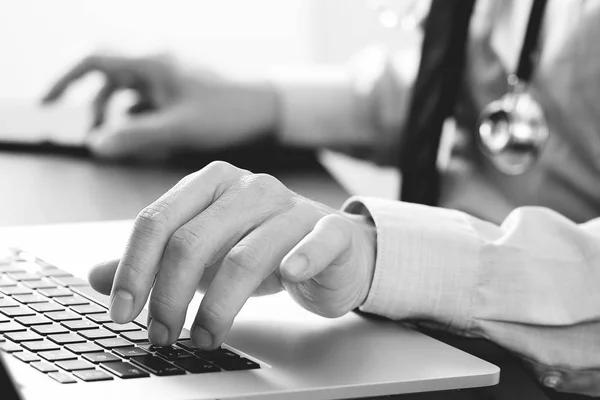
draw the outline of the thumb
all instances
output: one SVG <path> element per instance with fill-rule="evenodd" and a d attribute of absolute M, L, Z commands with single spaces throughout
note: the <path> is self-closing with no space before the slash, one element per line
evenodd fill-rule
<path fill-rule="evenodd" d="M 87 138 L 87 146 L 97 156 L 105 158 L 121 158 L 129 156 L 145 157 L 157 153 L 168 154 L 170 148 L 174 145 L 172 135 L 176 127 L 177 119 L 169 113 L 155 112 L 130 117 L 119 126 L 110 131 L 106 129 L 99 130 Z"/>
<path fill-rule="evenodd" d="M 110 295 L 114 277 L 119 261 L 118 259 L 115 259 L 98 264 L 92 267 L 88 274 L 88 279 L 91 286 L 97 291 L 105 295 Z"/>
<path fill-rule="evenodd" d="M 291 282 L 301 282 L 316 276 L 333 263 L 342 264 L 349 259 L 352 240 L 352 230 L 351 223 L 342 216 L 337 214 L 330 214 L 319 220 L 311 232 L 306 235 L 282 260 L 280 271 L 283 278 Z"/>

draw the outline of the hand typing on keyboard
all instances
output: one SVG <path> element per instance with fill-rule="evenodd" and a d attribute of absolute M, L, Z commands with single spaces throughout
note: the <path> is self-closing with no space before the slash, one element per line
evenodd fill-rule
<path fill-rule="evenodd" d="M 188 305 L 198 287 L 205 292 L 192 329 L 191 339 L 198 348 L 213 349 L 222 343 L 243 303 L 252 295 L 273 293 L 285 288 L 297 302 L 312 312 L 328 317 L 340 316 L 361 305 L 366 299 L 372 279 L 375 260 L 375 228 L 367 217 L 342 213 L 297 195 L 271 176 L 253 174 L 222 162 L 215 162 L 198 172 L 188 176 L 138 215 L 126 249 L 120 261 L 110 261 L 95 267 L 90 273 L 90 283 L 96 290 L 111 295 L 110 315 L 114 321 L 121 324 L 131 322 L 141 312 L 149 296 L 149 337 L 154 344 L 165 345 L 175 342 L 182 328 Z"/>

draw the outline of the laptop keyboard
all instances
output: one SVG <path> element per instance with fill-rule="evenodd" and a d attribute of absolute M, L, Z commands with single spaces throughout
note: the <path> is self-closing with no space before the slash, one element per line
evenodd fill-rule
<path fill-rule="evenodd" d="M 193 347 L 187 330 L 183 331 L 178 341 L 172 346 L 154 346 L 148 340 L 145 312 L 133 322 L 121 325 L 113 323 L 101 298 L 86 282 L 23 251 L 11 249 L 0 253 L 0 351 L 11 355 L 58 382 L 64 384 L 92 382 L 120 379 L 133 379 L 161 376 L 207 373 L 256 369 L 260 368 L 259 364 L 239 354 L 228 345 L 213 351 L 202 351 Z"/>

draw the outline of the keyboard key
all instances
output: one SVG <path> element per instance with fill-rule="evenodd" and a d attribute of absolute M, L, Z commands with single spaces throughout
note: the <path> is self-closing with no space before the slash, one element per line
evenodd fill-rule
<path fill-rule="evenodd" d="M 66 296 L 64 297 L 59 297 L 55 298 L 55 301 L 60 304 L 64 306 L 84 305 L 89 304 L 89 301 L 85 299 L 80 296 Z"/>
<path fill-rule="evenodd" d="M 44 361 L 39 361 L 41 362 L 32 362 L 30 365 L 42 373 L 56 372 L 59 370 L 54 365 Z"/>
<path fill-rule="evenodd" d="M 31 304 L 30 307 L 31 308 L 38 312 L 42 313 L 59 311 L 63 311 L 64 309 L 65 308 L 55 303 L 46 302 L 48 303 Z"/>
<path fill-rule="evenodd" d="M 185 340 L 181 341 L 177 341 L 176 346 L 180 347 L 191 352 L 196 352 L 194 351 L 198 350 L 193 344 L 191 340 Z"/>
<path fill-rule="evenodd" d="M 17 282 L 13 280 L 9 279 L 5 277 L 0 277 L 0 287 L 13 287 L 17 285 Z"/>
<path fill-rule="evenodd" d="M 129 347 L 133 345 L 132 343 L 122 338 L 107 338 L 109 339 L 104 339 L 96 340 L 96 343 L 102 347 L 106 348 L 107 349 L 113 349 L 123 347 Z"/>
<path fill-rule="evenodd" d="M 45 297 L 41 296 L 37 294 L 30 294 L 28 295 L 19 295 L 13 296 L 13 299 L 23 304 L 41 303 L 45 303 L 49 300 Z"/>
<path fill-rule="evenodd" d="M 73 293 L 68 289 L 63 287 L 57 287 L 59 288 L 39 289 L 38 288 L 38 293 L 42 294 L 44 296 L 52 298 L 59 297 L 68 296 L 72 296 Z"/>
<path fill-rule="evenodd" d="M 43 340 L 43 337 L 36 333 L 31 331 L 21 331 L 23 332 L 18 332 L 6 333 L 5 336 L 7 338 L 14 342 L 19 343 L 29 341 L 36 341 Z"/>
<path fill-rule="evenodd" d="M 137 346 L 149 352 L 153 353 L 161 346 L 157 346 L 148 341 L 147 341 L 143 343 L 137 343 Z"/>
<path fill-rule="evenodd" d="M 4 322 L 8 322 L 12 320 L 11 319 L 2 314 L 0 314 L 0 323 Z"/>
<path fill-rule="evenodd" d="M 9 317 L 18 317 L 22 316 L 35 315 L 35 312 L 29 308 L 25 306 L 20 306 L 16 307 L 0 308 L 0 312 Z"/>
<path fill-rule="evenodd" d="M 194 354 L 203 359 L 210 362 L 221 362 L 221 361 L 225 362 L 231 359 L 239 359 L 240 356 L 233 352 L 227 349 L 223 348 L 219 348 L 213 351 L 209 351 L 195 350 Z"/>
<path fill-rule="evenodd" d="M 21 268 L 16 265 L 0 265 L 0 273 L 19 273 L 28 272 Z"/>
<path fill-rule="evenodd" d="M 24 348 L 30 351 L 35 352 L 45 351 L 58 350 L 60 349 L 60 347 L 54 343 L 51 342 L 46 340 L 41 340 L 39 341 L 25 342 L 21 344 Z"/>
<path fill-rule="evenodd" d="M 95 367 L 94 365 L 84 360 L 72 360 L 60 361 L 55 364 L 60 368 L 70 372 L 73 371 L 85 370 L 90 369 L 94 369 Z"/>
<path fill-rule="evenodd" d="M 84 305 L 70 306 L 71 310 L 83 315 L 101 313 L 107 312 L 105 308 L 93 303 L 91 304 Z"/>
<path fill-rule="evenodd" d="M 217 372 L 221 371 L 221 369 L 207 362 L 197 358 L 191 357 L 193 358 L 185 358 L 175 361 L 175 365 L 182 368 L 191 373 L 200 373 Z"/>
<path fill-rule="evenodd" d="M 69 332 L 67 329 L 57 324 L 50 324 L 46 325 L 37 325 L 32 327 L 31 329 L 35 332 L 41 335 L 60 334 Z"/>
<path fill-rule="evenodd" d="M 104 363 L 100 364 L 102 368 L 123 379 L 128 379 L 146 377 L 150 375 L 139 368 L 134 366 L 129 363 L 125 362 L 113 362 L 109 363 Z"/>
<path fill-rule="evenodd" d="M 83 354 L 83 358 L 91 362 L 96 364 L 108 362 L 112 362 L 121 361 L 121 359 L 115 355 L 111 353 L 105 352 L 98 352 L 100 353 L 95 353 Z"/>
<path fill-rule="evenodd" d="M 51 312 L 45 314 L 47 317 L 57 322 L 65 321 L 70 320 L 77 320 L 81 319 L 81 316 L 71 311 L 67 310 L 63 311 Z"/>
<path fill-rule="evenodd" d="M 55 283 L 61 286 L 65 287 L 88 286 L 88 282 L 85 280 L 72 276 L 66 276 L 62 277 L 51 277 L 50 279 Z"/>
<path fill-rule="evenodd" d="M 65 346 L 66 348 L 74 353 L 79 354 L 89 353 L 102 352 L 103 350 L 101 347 L 94 343 L 86 342 L 87 343 L 70 344 Z"/>
<path fill-rule="evenodd" d="M 66 321 L 62 322 L 62 325 L 71 330 L 76 331 L 84 330 L 89 329 L 98 329 L 99 325 L 87 320 L 75 320 L 73 321 Z"/>
<path fill-rule="evenodd" d="M 147 342 L 148 340 L 148 332 L 146 331 L 135 331 L 133 332 L 125 332 L 121 334 L 122 336 L 131 341 L 136 343 L 143 342 Z"/>
<path fill-rule="evenodd" d="M 149 355 L 150 354 L 146 351 L 138 347 L 126 347 L 124 348 L 116 348 L 114 349 L 114 353 L 121 357 L 126 358 L 137 357 Z"/>
<path fill-rule="evenodd" d="M 86 382 L 104 381 L 109 380 L 114 380 L 111 376 L 102 371 L 96 370 L 86 370 L 82 371 L 77 371 L 73 374 L 80 379 Z"/>
<path fill-rule="evenodd" d="M 83 330 L 79 332 L 79 334 L 89 340 L 102 339 L 113 338 L 117 335 L 109 331 L 102 328 L 98 328 L 100 329 L 87 330 Z"/>
<path fill-rule="evenodd" d="M 61 350 L 49 351 L 42 352 L 38 353 L 39 356 L 47 360 L 52 362 L 72 359 L 76 359 L 77 357 L 72 353 L 66 350 L 62 349 Z"/>
<path fill-rule="evenodd" d="M 16 321 L 26 326 L 32 326 L 39 325 L 50 324 L 53 322 L 52 321 L 45 317 L 41 315 L 34 315 L 30 316 L 16 317 Z"/>
<path fill-rule="evenodd" d="M 185 371 L 169 363 L 158 357 L 150 355 L 146 355 L 144 356 L 136 357 L 130 360 L 133 364 L 144 368 L 154 374 L 160 376 L 178 375 L 185 374 Z"/>
<path fill-rule="evenodd" d="M 153 346 L 150 350 L 155 352 L 170 361 L 172 361 L 183 358 L 194 357 L 191 353 L 179 348 L 170 346 Z"/>
<path fill-rule="evenodd" d="M 13 353 L 23 351 L 23 349 L 17 344 L 13 342 L 8 341 L 4 341 L 6 342 L 0 343 L 0 351 L 2 351 L 8 353 Z"/>
<path fill-rule="evenodd" d="M 85 342 L 85 340 L 80 336 L 75 333 L 68 333 L 66 334 L 62 334 L 52 335 L 48 336 L 48 339 L 60 345 L 80 343 Z"/>
<path fill-rule="evenodd" d="M 67 374 L 60 372 L 51 372 L 53 373 L 48 373 L 47 375 L 56 381 L 62 384 L 69 384 L 78 382 L 74 378 Z"/>
<path fill-rule="evenodd" d="M 16 295 L 20 295 L 33 294 L 33 291 L 27 288 L 20 286 L 13 286 L 9 287 L 0 287 L 0 293 L 10 296 Z"/>
<path fill-rule="evenodd" d="M 39 362 L 40 358 L 35 354 L 27 351 L 20 351 L 22 352 L 17 352 L 13 354 L 15 358 L 16 358 L 26 363 L 35 362 Z"/>
<path fill-rule="evenodd" d="M 34 281 L 25 281 L 21 282 L 23 285 L 31 289 L 44 289 L 55 288 L 57 287 L 55 283 L 49 281 L 43 280 L 36 280 Z"/>
<path fill-rule="evenodd" d="M 39 270 L 40 266 L 32 261 L 36 258 L 24 252 L 20 252 L 18 256 L 19 259 L 12 264 L 23 272 L 29 272 Z"/>
<path fill-rule="evenodd" d="M 19 303 L 15 301 L 10 298 L 0 298 L 0 308 L 12 307 L 16 307 L 20 305 Z"/>
<path fill-rule="evenodd" d="M 70 277 L 73 275 L 72 274 L 54 267 L 55 268 L 47 268 L 36 272 L 39 276 L 48 277 Z"/>
<path fill-rule="evenodd" d="M 108 323 L 104 325 L 105 328 L 116 333 L 126 332 L 131 331 L 140 331 L 141 329 L 139 326 L 133 323 L 120 324 L 114 323 Z"/>
<path fill-rule="evenodd" d="M 107 312 L 100 314 L 92 314 L 85 316 L 89 319 L 97 323 L 108 323 L 112 322 L 112 320 Z"/>
<path fill-rule="evenodd" d="M 11 322 L 6 322 L 0 323 L 0 334 L 12 332 L 25 331 L 27 328 L 20 324 L 16 322 L 10 321 Z"/>
<path fill-rule="evenodd" d="M 6 276 L 11 279 L 17 281 L 26 281 L 39 280 L 39 276 L 36 274 L 28 272 L 15 272 L 11 273 L 7 273 Z"/>

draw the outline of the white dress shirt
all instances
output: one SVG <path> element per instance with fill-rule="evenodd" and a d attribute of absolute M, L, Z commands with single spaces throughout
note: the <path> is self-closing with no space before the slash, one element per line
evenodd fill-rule
<path fill-rule="evenodd" d="M 443 158 L 440 209 L 373 198 L 352 198 L 345 206 L 346 211 L 370 214 L 377 227 L 377 256 L 375 277 L 363 310 L 395 319 L 424 321 L 460 334 L 488 338 L 519 355 L 539 369 L 569 373 L 600 369 L 600 218 L 600 181 L 600 0 L 549 0 L 541 35 L 541 55 L 535 68 L 532 91 L 544 108 L 550 131 L 550 140 L 535 168 L 521 177 L 506 176 L 496 170 L 474 146 L 472 138 L 477 116 L 484 106 L 507 92 L 506 75 L 515 71 L 532 0 L 478 0 L 471 23 L 464 83 L 456 118 L 457 131 L 445 132 L 444 142 L 450 143 Z M 315 144 L 368 148 L 378 162 L 392 162 L 396 144 L 403 130 L 414 74 L 407 73 L 407 55 L 402 53 L 379 57 L 368 51 L 363 57 L 365 68 L 317 70 L 310 76 L 277 76 L 282 101 L 281 140 L 294 145 Z"/>

